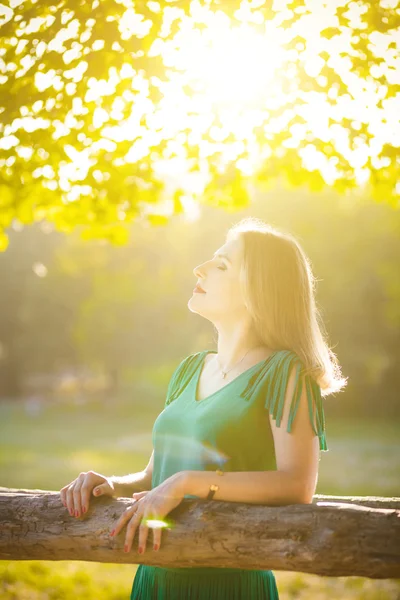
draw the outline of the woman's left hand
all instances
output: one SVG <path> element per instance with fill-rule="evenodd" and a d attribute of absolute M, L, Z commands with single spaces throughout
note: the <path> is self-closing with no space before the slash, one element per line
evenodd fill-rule
<path fill-rule="evenodd" d="M 118 520 L 114 529 L 111 533 L 114 537 L 127 525 L 126 537 L 124 548 L 125 552 L 130 552 L 136 531 L 139 526 L 139 531 L 138 552 L 143 553 L 146 549 L 149 527 L 146 519 L 160 521 L 182 502 L 185 494 L 184 483 L 185 478 L 183 472 L 179 472 L 170 477 L 158 486 L 148 491 L 139 492 L 132 495 L 135 500 L 134 504 L 127 508 Z M 151 527 L 153 531 L 153 546 L 154 550 L 158 550 L 161 542 L 161 532 L 164 524 L 155 524 Z"/>

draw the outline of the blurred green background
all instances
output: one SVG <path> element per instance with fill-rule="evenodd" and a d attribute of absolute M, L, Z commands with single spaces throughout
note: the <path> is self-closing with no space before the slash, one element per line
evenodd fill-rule
<path fill-rule="evenodd" d="M 216 347 L 216 333 L 211 324 L 187 309 L 196 279 L 192 268 L 212 256 L 232 224 L 249 215 L 296 235 L 311 261 L 317 281 L 317 302 L 333 349 L 349 382 L 343 392 L 324 399 L 328 452 L 321 453 L 318 494 L 400 496 L 400 366 L 400 239 L 399 8 L 394 0 L 331 1 L 287 0 L 133 2 L 129 0 L 13 0 L 0 6 L 0 486 L 58 490 L 85 470 L 122 475 L 142 470 L 150 458 L 152 423 L 163 408 L 169 378 L 180 361 L 190 353 Z M 66 561 L 0 561 L 0 600 L 111 600 L 128 599 L 136 566 Z M 353 577 L 331 578 L 275 571 L 281 599 L 400 600 L 400 581 Z"/>
<path fill-rule="evenodd" d="M 0 276 L 2 283 L 0 327 L 1 336 L 0 475 L 1 486 L 58 490 L 83 471 L 91 469 L 107 475 L 120 475 L 143 470 L 152 452 L 151 433 L 154 420 L 162 409 L 169 378 L 183 356 L 202 349 L 217 347 L 213 326 L 186 308 L 196 279 L 191 270 L 208 257 L 222 244 L 229 225 L 250 214 L 295 234 L 310 257 L 317 280 L 317 297 L 332 346 L 349 381 L 344 392 L 324 399 L 329 452 L 321 454 L 317 494 L 400 496 L 399 410 L 398 395 L 399 383 L 400 281 L 398 277 L 400 215 L 387 206 L 353 196 L 342 202 L 338 194 L 314 194 L 280 190 L 256 195 L 251 209 L 230 214 L 206 206 L 196 222 L 174 219 L 168 227 L 147 228 L 132 226 L 130 244 L 118 248 L 98 241 L 81 241 L 77 233 L 65 236 L 41 225 L 10 232 L 10 248 L 0 256 Z M 0 566 L 0 597 L 7 599 L 128 599 L 136 566 L 60 561 L 1 561 Z M 330 598 L 391 600 L 400 597 L 400 581 L 352 577 L 331 578 L 275 571 L 281 598 Z"/>

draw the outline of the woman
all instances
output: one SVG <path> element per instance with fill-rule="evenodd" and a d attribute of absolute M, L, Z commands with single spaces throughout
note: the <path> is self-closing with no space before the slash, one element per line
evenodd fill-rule
<path fill-rule="evenodd" d="M 179 363 L 169 382 L 164 409 L 156 419 L 153 429 L 153 453 L 145 470 L 132 476 L 107 478 L 94 472 L 84 473 L 61 491 L 63 503 L 80 514 L 82 504 L 87 506 L 91 491 L 124 496 L 132 490 L 135 500 L 116 523 L 114 536 L 125 528 L 126 551 L 130 551 L 136 531 L 138 531 L 138 552 L 145 551 L 150 525 L 155 552 L 159 551 L 163 529 L 146 519 L 158 519 L 161 525 L 167 521 L 166 517 L 186 497 L 269 505 L 311 503 L 317 485 L 319 452 L 327 450 L 322 396 L 341 390 L 346 384 L 335 356 L 326 343 L 314 297 L 315 282 L 309 260 L 293 236 L 282 232 L 255 218 L 245 218 L 228 231 L 226 242 L 211 258 L 194 269 L 197 285 L 188 304 L 189 309 L 212 322 L 218 333 L 218 351 L 206 350 L 191 354 Z M 130 599 L 239 599 L 277 600 L 278 594 L 274 574 L 269 570 L 230 569 L 214 567 L 161 568 L 140 564 L 137 570 Z"/>

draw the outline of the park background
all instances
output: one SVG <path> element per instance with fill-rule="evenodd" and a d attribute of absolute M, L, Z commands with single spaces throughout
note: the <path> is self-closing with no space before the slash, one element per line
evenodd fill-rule
<path fill-rule="evenodd" d="M 106 121 L 118 122 L 138 109 L 141 86 L 136 84 L 134 100 L 126 92 L 139 76 L 125 68 L 124 88 L 87 98 L 82 90 L 90 78 L 115 77 L 118 55 L 114 45 L 83 42 L 96 57 L 59 99 L 67 71 L 58 61 L 74 48 L 74 35 L 65 35 L 63 52 L 36 52 L 54 71 L 46 83 L 26 72 L 18 78 L 10 64 L 21 61 L 31 46 L 47 45 L 54 34 L 50 25 L 40 30 L 40 44 L 34 44 L 36 30 L 32 24 L 28 46 L 19 47 L 11 40 L 24 36 L 18 9 L 27 22 L 38 12 L 52 8 L 51 3 L 14 2 L 13 13 L 0 30 L 8 54 L 1 53 L 2 82 L 0 211 L 0 284 L 0 481 L 6 487 L 57 490 L 89 468 L 107 475 L 121 475 L 142 470 L 150 458 L 152 423 L 163 408 L 168 380 L 179 362 L 190 353 L 216 346 L 214 327 L 187 309 L 196 279 L 192 268 L 210 257 L 223 242 L 230 225 L 250 215 L 295 235 L 310 258 L 317 281 L 317 300 L 328 335 L 348 383 L 343 392 L 324 398 L 328 452 L 321 454 L 317 494 L 376 496 L 400 496 L 400 406 L 398 393 L 400 382 L 400 240 L 398 123 L 393 103 L 400 93 L 392 40 L 399 28 L 399 11 L 383 1 L 378 15 L 368 2 L 334 3 L 365 19 L 368 35 L 353 45 L 353 73 L 367 84 L 386 87 L 386 105 L 383 93 L 365 108 L 362 90 L 347 97 L 349 112 L 338 116 L 334 100 L 347 95 L 352 82 L 326 60 L 319 82 L 315 64 L 302 71 L 296 85 L 308 93 L 328 91 L 332 138 L 328 143 L 322 117 L 313 127 L 310 115 L 285 119 L 282 105 L 271 105 L 267 121 L 277 126 L 268 139 L 269 151 L 254 178 L 246 172 L 254 149 L 239 159 L 231 142 L 239 134 L 223 122 L 224 110 L 237 100 L 248 115 L 253 100 L 228 80 L 218 89 L 218 77 L 206 83 L 217 92 L 210 114 L 217 114 L 216 123 L 208 122 L 207 148 L 215 144 L 215 152 L 201 152 L 201 142 L 179 137 L 179 127 L 191 128 L 181 101 L 163 139 L 152 149 L 165 163 L 157 173 L 131 123 L 127 140 L 103 131 Z M 128 598 L 136 566 L 67 561 L 0 561 L 0 596 L 6 600 L 90 599 L 118 600 Z M 274 570 L 281 599 L 394 600 L 400 598 L 400 581 L 350 577 L 332 578 Z M 200 190 L 185 173 L 181 147 L 190 146 L 190 159 L 210 169 L 207 187 Z M 299 17 L 318 8 L 311 2 L 280 2 L 266 15 L 271 20 L 290 10 Z M 98 36 L 110 41 L 110 22 L 94 14 L 99 5 L 104 11 L 132 9 L 111 1 L 92 4 Z M 63 26 L 90 18 L 81 2 L 64 2 Z M 131 28 L 119 41 L 124 50 L 131 43 L 149 50 L 148 36 L 138 37 L 131 15 L 124 17 Z M 315 31 L 293 41 L 299 64 Z M 348 20 L 319 38 L 329 43 L 347 27 L 358 28 Z M 341 170 L 336 180 L 321 161 L 322 154 Z M 151 68 L 152 62 L 139 54 L 140 76 Z M 68 112 L 77 97 L 86 100 L 77 108 L 75 123 Z M 61 119 L 69 117 L 68 131 L 55 135 Z M 303 139 L 297 128 L 302 121 L 311 127 Z M 30 114 L 33 122 L 17 127 L 15 121 Z M 347 134 L 348 148 L 337 135 L 339 125 Z M 45 109 L 53 129 L 39 123 Z M 298 142 L 299 150 L 289 144 L 289 131 Z M 148 19 L 159 12 L 140 7 Z M 133 157 L 121 163 L 120 158 L 134 148 Z M 136 183 L 139 175 L 150 185 L 149 189 Z M 121 92 L 125 103 L 111 106 Z M 230 148 L 230 159 L 222 160 L 225 148 Z M 364 64 L 354 52 L 364 51 Z M 82 132 L 94 139 L 86 145 Z M 258 86 L 254 97 L 264 97 Z M 154 104 L 159 96 L 148 93 Z M 262 12 L 262 3 L 251 3 Z"/>

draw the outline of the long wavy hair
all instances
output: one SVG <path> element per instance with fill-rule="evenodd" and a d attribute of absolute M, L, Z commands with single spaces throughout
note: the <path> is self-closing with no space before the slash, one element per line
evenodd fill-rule
<path fill-rule="evenodd" d="M 261 342 L 273 350 L 290 350 L 296 353 L 304 365 L 304 374 L 308 374 L 320 385 L 322 397 L 341 390 L 347 385 L 347 378 L 342 377 L 341 369 L 336 356 L 328 346 L 326 331 L 315 298 L 316 279 L 313 274 L 310 261 L 294 236 L 289 233 L 280 231 L 262 220 L 254 217 L 247 217 L 232 226 L 227 232 L 227 241 L 241 236 L 243 242 L 244 252 L 240 276 L 242 289 L 247 309 L 252 317 L 254 328 Z"/>

